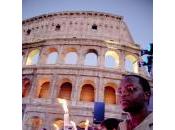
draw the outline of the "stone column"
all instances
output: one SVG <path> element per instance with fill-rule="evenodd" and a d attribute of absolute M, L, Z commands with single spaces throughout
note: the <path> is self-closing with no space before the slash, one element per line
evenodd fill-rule
<path fill-rule="evenodd" d="M 117 88 L 115 89 L 116 101 L 116 105 L 119 105 L 118 98 Z"/>
<path fill-rule="evenodd" d="M 45 51 L 45 49 L 44 48 L 40 48 L 40 53 L 39 58 L 38 65 L 44 65 L 45 64 L 45 60 L 47 57 Z"/>
<path fill-rule="evenodd" d="M 57 60 L 55 64 L 58 65 L 59 65 L 60 58 L 61 54 L 61 46 L 59 46 L 61 45 L 57 46 L 56 50 L 57 48 L 57 53 L 58 55 Z"/>
<path fill-rule="evenodd" d="M 27 123 L 28 119 L 28 114 L 26 112 L 23 117 L 22 126 L 23 130 L 29 130 L 27 129 L 28 127 Z"/>
<path fill-rule="evenodd" d="M 139 67 L 138 65 L 138 73 L 142 75 L 147 75 L 144 70 L 145 68 L 145 66 L 141 66 Z M 137 58 L 139 59 L 138 62 L 143 62 L 143 61 L 141 57 Z"/>
<path fill-rule="evenodd" d="M 84 58 L 83 53 L 84 55 L 82 47 L 80 44 L 79 55 L 78 62 L 78 66 L 82 66 L 83 64 Z"/>
<path fill-rule="evenodd" d="M 54 95 L 55 88 L 57 80 L 57 75 L 55 73 L 52 77 L 51 81 L 50 88 L 49 98 L 54 99 L 55 98 Z"/>
<path fill-rule="evenodd" d="M 60 77 L 61 76 L 57 75 L 54 80 L 56 81 L 53 83 L 53 91 L 51 92 L 53 92 L 51 96 L 53 98 L 51 99 L 56 99 L 59 91 L 60 91 L 60 86 L 57 85 L 62 85 L 58 83 Z"/>
<path fill-rule="evenodd" d="M 77 89 L 77 94 L 75 95 L 75 99 L 78 103 L 80 100 L 81 93 L 82 85 L 81 87 L 82 83 L 82 77 L 80 75 L 78 78 L 77 84 L 76 82 L 77 86 L 76 84 L 77 88 L 76 91 Z"/>
<path fill-rule="evenodd" d="M 22 59 L 23 61 L 22 60 L 22 65 L 26 65 L 27 60 L 29 52 L 29 50 L 27 50 L 26 52 L 25 50 L 24 58 Z"/>
<path fill-rule="evenodd" d="M 102 47 L 100 53 L 100 68 L 104 68 L 105 66 L 105 51 Z"/>
<path fill-rule="evenodd" d="M 63 45 L 60 46 L 59 54 L 58 52 L 59 57 L 57 63 L 58 64 L 64 64 L 64 59 L 63 55 L 64 57 L 63 52 Z"/>
<path fill-rule="evenodd" d="M 34 98 L 36 93 L 35 91 L 37 87 L 36 84 L 37 86 L 37 76 L 35 72 L 34 73 L 33 77 L 31 81 L 33 80 L 30 91 L 28 97 L 30 98 Z M 35 70 L 34 69 L 34 71 L 35 71 Z"/>
<path fill-rule="evenodd" d="M 75 103 L 80 100 L 78 99 L 79 97 L 78 89 L 80 84 L 80 79 L 79 75 L 80 74 L 76 75 L 76 78 L 74 83 L 75 83 L 73 88 L 72 91 L 72 96 L 71 100 L 72 98 L 72 103 L 75 104 L 77 104 Z"/>
<path fill-rule="evenodd" d="M 136 62 L 138 73 L 140 73 L 140 69 L 139 64 L 140 59 L 139 56 L 136 55 L 136 60 L 134 64 L 133 62 L 133 67 Z"/>
<path fill-rule="evenodd" d="M 97 66 L 100 67 L 101 61 L 101 53 L 100 49 L 95 48 L 97 51 L 98 52 L 97 57 Z"/>
<path fill-rule="evenodd" d="M 125 70 L 125 55 L 124 51 L 120 50 L 119 59 L 119 68 L 123 73 Z"/>
<path fill-rule="evenodd" d="M 44 116 L 45 120 L 44 118 L 44 125 L 43 123 L 42 128 L 47 128 L 45 129 L 50 130 L 50 127 L 51 123 L 50 125 L 51 121 L 49 119 L 49 114 L 47 113 L 45 113 L 45 118 Z"/>
<path fill-rule="evenodd" d="M 103 101 L 104 97 L 104 90 L 103 81 L 102 77 L 99 77 L 98 80 L 98 85 L 96 90 L 97 92 L 96 91 L 97 97 L 97 101 L 99 102 L 103 102 L 104 100 Z"/>

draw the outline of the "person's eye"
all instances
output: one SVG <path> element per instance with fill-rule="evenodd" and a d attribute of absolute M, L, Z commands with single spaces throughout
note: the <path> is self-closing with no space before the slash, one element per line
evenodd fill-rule
<path fill-rule="evenodd" d="M 126 89 L 130 92 L 133 92 L 137 90 L 137 89 L 133 87 L 129 87 Z"/>

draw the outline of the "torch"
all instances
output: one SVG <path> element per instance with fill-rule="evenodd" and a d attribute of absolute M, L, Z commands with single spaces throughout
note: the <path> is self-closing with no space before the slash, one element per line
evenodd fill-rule
<path fill-rule="evenodd" d="M 85 122 L 85 130 L 88 130 L 89 122 L 88 118 Z"/>
<path fill-rule="evenodd" d="M 77 128 L 75 122 L 71 121 L 69 122 L 72 124 L 73 128 L 73 130 L 77 130 Z"/>
<path fill-rule="evenodd" d="M 53 125 L 55 129 L 55 130 L 59 130 L 59 127 L 55 124 L 53 124 Z"/>
<path fill-rule="evenodd" d="M 67 104 L 66 100 L 62 99 L 58 99 L 58 102 L 61 103 L 65 113 L 64 114 L 64 130 L 67 130 L 69 126 L 70 122 L 69 121 L 69 114 L 67 106 Z"/>

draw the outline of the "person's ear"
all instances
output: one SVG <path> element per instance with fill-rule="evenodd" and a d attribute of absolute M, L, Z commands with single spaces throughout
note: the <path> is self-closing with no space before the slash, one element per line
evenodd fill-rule
<path fill-rule="evenodd" d="M 151 93 L 147 91 L 145 93 L 144 91 L 144 96 L 146 101 L 148 101 L 151 95 Z"/>

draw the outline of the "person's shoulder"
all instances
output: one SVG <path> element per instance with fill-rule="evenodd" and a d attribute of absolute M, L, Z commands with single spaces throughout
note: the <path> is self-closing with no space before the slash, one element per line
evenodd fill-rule
<path fill-rule="evenodd" d="M 153 113 L 150 113 L 140 124 L 133 130 L 153 130 Z"/>
<path fill-rule="evenodd" d="M 147 121 L 151 123 L 152 121 L 153 123 L 153 113 L 152 112 L 143 120 L 146 121 Z"/>
<path fill-rule="evenodd" d="M 127 130 L 127 121 L 125 120 L 119 123 L 119 130 Z"/>

